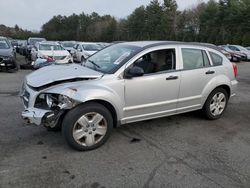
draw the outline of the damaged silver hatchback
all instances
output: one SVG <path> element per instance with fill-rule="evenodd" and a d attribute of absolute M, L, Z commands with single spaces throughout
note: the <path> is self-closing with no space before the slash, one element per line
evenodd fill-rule
<path fill-rule="evenodd" d="M 21 113 L 26 122 L 44 126 L 51 130 L 57 130 L 61 128 L 64 137 L 68 144 L 75 149 L 81 151 L 94 149 L 106 142 L 111 133 L 112 128 L 124 124 L 161 117 L 197 110 L 202 110 L 206 117 L 213 120 L 221 117 L 225 110 L 231 96 L 235 95 L 237 67 L 233 64 L 219 51 L 215 47 L 207 45 L 175 42 L 143 41 L 141 42 L 128 42 L 116 44 L 99 51 L 82 64 L 56 65 L 45 67 L 26 76 L 22 89 L 21 94 L 25 110 Z"/>

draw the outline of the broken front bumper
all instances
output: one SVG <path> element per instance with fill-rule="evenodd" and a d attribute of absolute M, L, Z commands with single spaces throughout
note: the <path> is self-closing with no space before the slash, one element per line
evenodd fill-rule
<path fill-rule="evenodd" d="M 22 117 L 26 122 L 28 124 L 33 124 L 40 125 L 42 124 L 42 120 L 46 113 L 47 114 L 51 112 L 52 111 L 40 109 L 34 108 L 28 108 L 26 109 L 22 112 Z"/>

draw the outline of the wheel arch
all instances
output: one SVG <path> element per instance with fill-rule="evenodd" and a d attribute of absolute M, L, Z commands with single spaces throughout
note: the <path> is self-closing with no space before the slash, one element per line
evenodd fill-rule
<path fill-rule="evenodd" d="M 203 102 L 202 106 L 204 106 L 210 94 L 215 90 L 219 88 L 223 88 L 227 93 L 228 94 L 228 98 L 230 98 L 231 93 L 231 89 L 230 88 L 227 84 L 222 84 L 217 86 L 208 93 L 204 101 Z"/>
<path fill-rule="evenodd" d="M 81 104 L 93 103 L 97 103 L 102 105 L 107 108 L 110 112 L 113 119 L 114 127 L 118 127 L 119 125 L 117 114 L 115 107 L 109 102 L 101 99 L 92 99 L 94 100 L 90 100 L 83 103 Z"/>

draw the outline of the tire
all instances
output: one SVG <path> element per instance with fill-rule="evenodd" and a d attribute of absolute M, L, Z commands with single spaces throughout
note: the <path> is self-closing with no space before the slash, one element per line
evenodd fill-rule
<path fill-rule="evenodd" d="M 228 102 L 229 96 L 225 89 L 221 88 L 217 88 L 211 92 L 206 101 L 204 105 L 202 110 L 204 114 L 207 119 L 214 120 L 218 119 L 222 116 L 226 109 Z"/>
<path fill-rule="evenodd" d="M 80 105 L 68 112 L 64 118 L 62 125 L 62 133 L 64 138 L 69 145 L 74 149 L 80 151 L 84 151 L 96 149 L 105 143 L 109 137 L 111 133 L 113 126 L 113 121 L 112 116 L 108 109 L 102 105 L 97 103 L 90 102 L 85 104 Z M 94 124 L 93 121 L 98 121 Z"/>

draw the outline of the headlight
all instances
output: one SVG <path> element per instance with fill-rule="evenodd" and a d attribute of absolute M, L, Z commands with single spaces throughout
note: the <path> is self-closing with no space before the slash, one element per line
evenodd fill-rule
<path fill-rule="evenodd" d="M 51 108 L 53 106 L 54 100 L 50 94 L 47 94 L 46 97 L 46 102 L 49 108 L 50 107 Z"/>
<path fill-rule="evenodd" d="M 35 107 L 45 109 L 49 108 L 50 109 L 57 109 L 55 108 L 63 109 L 67 109 L 72 108 L 72 100 L 68 97 L 67 96 L 58 94 L 42 93 L 37 97 Z"/>

